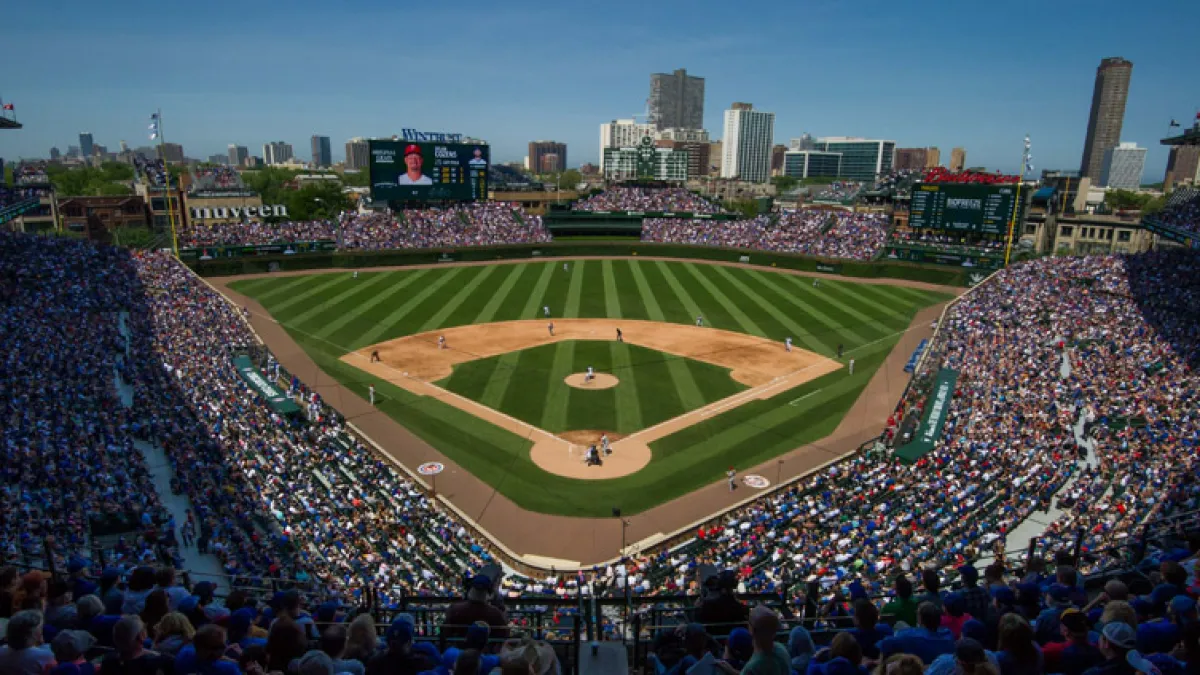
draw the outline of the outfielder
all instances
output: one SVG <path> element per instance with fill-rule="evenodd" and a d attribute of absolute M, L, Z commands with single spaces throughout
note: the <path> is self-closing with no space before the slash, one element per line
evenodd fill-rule
<path fill-rule="evenodd" d="M 566 271 L 564 272 L 569 271 L 568 264 L 569 263 L 565 262 L 563 264 L 563 270 Z"/>
<path fill-rule="evenodd" d="M 353 273 L 353 279 L 357 279 L 359 277 L 359 273 L 356 269 Z"/>
<path fill-rule="evenodd" d="M 789 337 L 785 337 L 785 352 L 792 352 L 792 339 Z"/>
<path fill-rule="evenodd" d="M 703 317 L 698 315 L 696 319 L 696 326 L 698 327 L 702 327 L 703 323 Z"/>
<path fill-rule="evenodd" d="M 589 366 L 588 365 L 585 377 L 585 382 L 589 382 L 594 379 L 594 372 L 593 367 Z"/>
<path fill-rule="evenodd" d="M 547 318 L 551 317 L 550 316 L 550 311 L 548 306 L 543 306 L 544 316 Z"/>
<path fill-rule="evenodd" d="M 554 335 L 554 324 L 551 320 L 551 322 L 549 322 L 547 326 L 549 334 L 552 338 Z"/>
<path fill-rule="evenodd" d="M 849 374 L 853 375 L 854 371 L 855 361 L 854 359 L 850 359 L 849 364 Z"/>

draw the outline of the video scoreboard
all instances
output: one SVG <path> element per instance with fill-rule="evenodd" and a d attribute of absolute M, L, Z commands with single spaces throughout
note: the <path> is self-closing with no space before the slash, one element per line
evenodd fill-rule
<path fill-rule="evenodd" d="M 1016 185 L 917 184 L 912 190 L 910 207 L 909 226 L 914 229 L 925 229 L 980 233 L 1006 236 L 1016 208 Z"/>
<path fill-rule="evenodd" d="M 483 200 L 487 198 L 487 184 L 490 156 L 489 145 L 439 142 L 417 142 L 394 140 L 370 140 L 368 164 L 372 201 L 424 201 L 441 200 L 464 201 Z"/>

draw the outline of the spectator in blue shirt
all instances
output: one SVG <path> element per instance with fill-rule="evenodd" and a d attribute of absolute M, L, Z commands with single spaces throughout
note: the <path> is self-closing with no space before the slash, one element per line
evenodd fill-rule
<path fill-rule="evenodd" d="M 175 660 L 174 675 L 240 675 L 240 669 L 235 661 L 225 658 L 226 644 L 226 631 L 213 623 L 200 628 L 196 633 L 192 643 L 181 650 Z"/>
<path fill-rule="evenodd" d="M 894 636 L 881 640 L 878 644 L 881 656 L 885 657 L 898 653 L 908 653 L 918 656 L 925 664 L 931 664 L 939 655 L 954 653 L 954 641 L 949 630 L 940 627 L 942 615 L 941 611 L 930 602 L 922 602 L 918 609 L 918 627 L 898 631 Z"/>
<path fill-rule="evenodd" d="M 891 636 L 893 632 L 889 626 L 878 623 L 879 617 L 879 611 L 869 599 L 861 598 L 855 601 L 853 619 L 855 627 L 847 632 L 855 637 L 862 651 L 863 656 L 868 659 L 877 660 L 880 654 L 877 644 L 880 640 Z"/>

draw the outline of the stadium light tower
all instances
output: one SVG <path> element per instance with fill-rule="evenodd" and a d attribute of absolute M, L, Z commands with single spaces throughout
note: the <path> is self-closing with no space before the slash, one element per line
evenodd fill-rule
<path fill-rule="evenodd" d="M 1021 190 L 1025 173 L 1033 171 L 1030 136 L 1026 134 L 1024 140 L 1023 154 L 1019 170 L 1019 175 L 1014 202 L 1014 212 L 1010 220 L 1004 263 L 1006 267 L 1009 265 L 1016 221 L 1021 211 Z"/>

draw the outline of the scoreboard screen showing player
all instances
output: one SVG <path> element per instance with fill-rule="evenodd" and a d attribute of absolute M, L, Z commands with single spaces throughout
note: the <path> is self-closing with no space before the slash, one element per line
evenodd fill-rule
<path fill-rule="evenodd" d="M 371 140 L 369 144 L 369 173 L 372 201 L 410 201 L 443 200 L 466 201 L 487 199 L 487 175 L 490 158 L 488 145 L 434 142 L 381 141 Z"/>
<path fill-rule="evenodd" d="M 976 232 L 1006 236 L 1013 217 L 1016 200 L 1016 185 L 919 184 L 913 187 L 910 208 L 909 226 L 914 229 L 923 229 Z"/>

